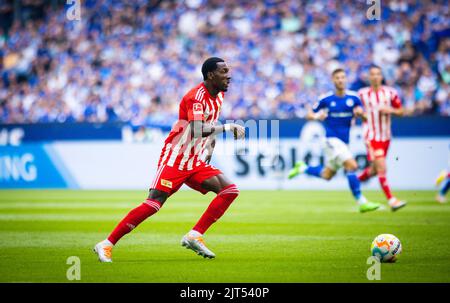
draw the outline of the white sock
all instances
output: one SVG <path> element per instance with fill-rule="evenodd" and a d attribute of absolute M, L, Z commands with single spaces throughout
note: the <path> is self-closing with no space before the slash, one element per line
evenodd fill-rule
<path fill-rule="evenodd" d="M 114 244 L 107 239 L 106 239 L 102 241 L 103 243 L 104 244 L 108 246 L 114 246 Z"/>
<path fill-rule="evenodd" d="M 188 235 L 192 237 L 202 237 L 203 235 L 197 231 L 193 230 L 189 231 Z"/>
<path fill-rule="evenodd" d="M 367 200 L 362 194 L 359 199 L 357 201 L 358 205 L 361 205 L 367 203 Z"/>

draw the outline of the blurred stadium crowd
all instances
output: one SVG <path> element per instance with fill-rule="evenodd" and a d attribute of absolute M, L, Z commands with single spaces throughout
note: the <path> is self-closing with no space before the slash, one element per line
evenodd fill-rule
<path fill-rule="evenodd" d="M 135 125 L 170 124 L 176 119 L 180 98 L 201 80 L 200 66 L 204 59 L 212 55 L 223 57 L 232 68 L 232 81 L 221 116 L 230 119 L 304 117 L 307 108 L 323 93 L 332 88 L 329 74 L 335 67 L 342 66 L 347 70 L 350 88 L 355 90 L 367 84 L 367 67 L 373 62 L 383 68 L 387 84 L 398 88 L 409 115 L 430 114 L 450 115 L 450 19 L 447 1 L 392 0 L 382 2 L 380 21 L 366 19 L 366 12 L 369 6 L 365 0 L 259 1 L 231 0 L 142 1 L 82 0 L 80 20 L 69 20 L 66 15 L 68 7 L 58 1 L 23 0 L 0 2 L 0 122 L 5 123 L 126 121 Z"/>

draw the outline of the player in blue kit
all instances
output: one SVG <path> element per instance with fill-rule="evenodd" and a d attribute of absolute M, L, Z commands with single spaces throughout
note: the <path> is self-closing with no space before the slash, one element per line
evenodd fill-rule
<path fill-rule="evenodd" d="M 348 146 L 349 142 L 349 135 L 352 121 L 356 116 L 366 120 L 361 101 L 356 93 L 346 89 L 346 75 L 344 69 L 336 69 L 332 74 L 332 79 L 335 86 L 335 92 L 331 92 L 320 97 L 318 102 L 313 109 L 309 111 L 306 117 L 309 120 L 314 120 L 323 121 L 326 131 L 326 138 L 324 150 L 326 166 L 308 166 L 305 162 L 301 161 L 297 162 L 289 174 L 288 178 L 291 179 L 300 174 L 304 173 L 324 179 L 329 180 L 333 178 L 338 170 L 343 167 L 345 171 L 351 191 L 359 206 L 360 212 L 366 212 L 375 210 L 379 208 L 380 204 L 368 201 L 361 193 L 360 182 L 355 173 L 357 169 L 357 164 L 353 157 Z"/>

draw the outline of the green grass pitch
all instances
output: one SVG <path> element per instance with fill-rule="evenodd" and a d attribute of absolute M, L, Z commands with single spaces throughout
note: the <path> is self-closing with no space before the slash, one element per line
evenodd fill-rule
<path fill-rule="evenodd" d="M 213 260 L 204 259 L 179 245 L 180 239 L 193 225 L 207 206 L 214 194 L 203 195 L 193 191 L 180 191 L 169 200 L 160 212 L 146 221 L 119 242 L 113 252 L 114 264 L 101 264 L 92 252 L 93 245 L 106 237 L 119 220 L 133 207 L 146 198 L 146 191 L 74 191 L 56 190 L 12 191 L 2 190 L 0 194 L 0 282 L 68 282 L 66 272 L 70 266 L 66 262 L 69 256 L 78 256 L 81 261 L 81 282 L 367 282 L 366 273 L 370 265 L 366 264 L 371 242 L 379 233 L 391 233 L 399 237 L 403 245 L 403 252 L 396 264 L 381 264 L 381 282 L 450 282 L 450 205 L 441 205 L 434 201 L 434 191 L 397 191 L 398 196 L 407 200 L 409 205 L 395 214 L 386 209 L 364 214 L 359 214 L 349 192 L 341 191 L 243 191 L 227 212 L 206 234 L 206 243 L 218 256 Z M 368 198 L 377 201 L 384 201 L 382 192 L 368 191 Z"/>

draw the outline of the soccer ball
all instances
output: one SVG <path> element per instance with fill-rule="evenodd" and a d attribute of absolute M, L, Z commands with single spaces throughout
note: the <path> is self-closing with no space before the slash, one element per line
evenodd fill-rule
<path fill-rule="evenodd" d="M 380 262 L 395 262 L 398 256 L 402 251 L 402 246 L 400 240 L 392 234 L 381 234 L 376 237 L 372 243 L 371 248 L 371 254 L 380 260 Z"/>

